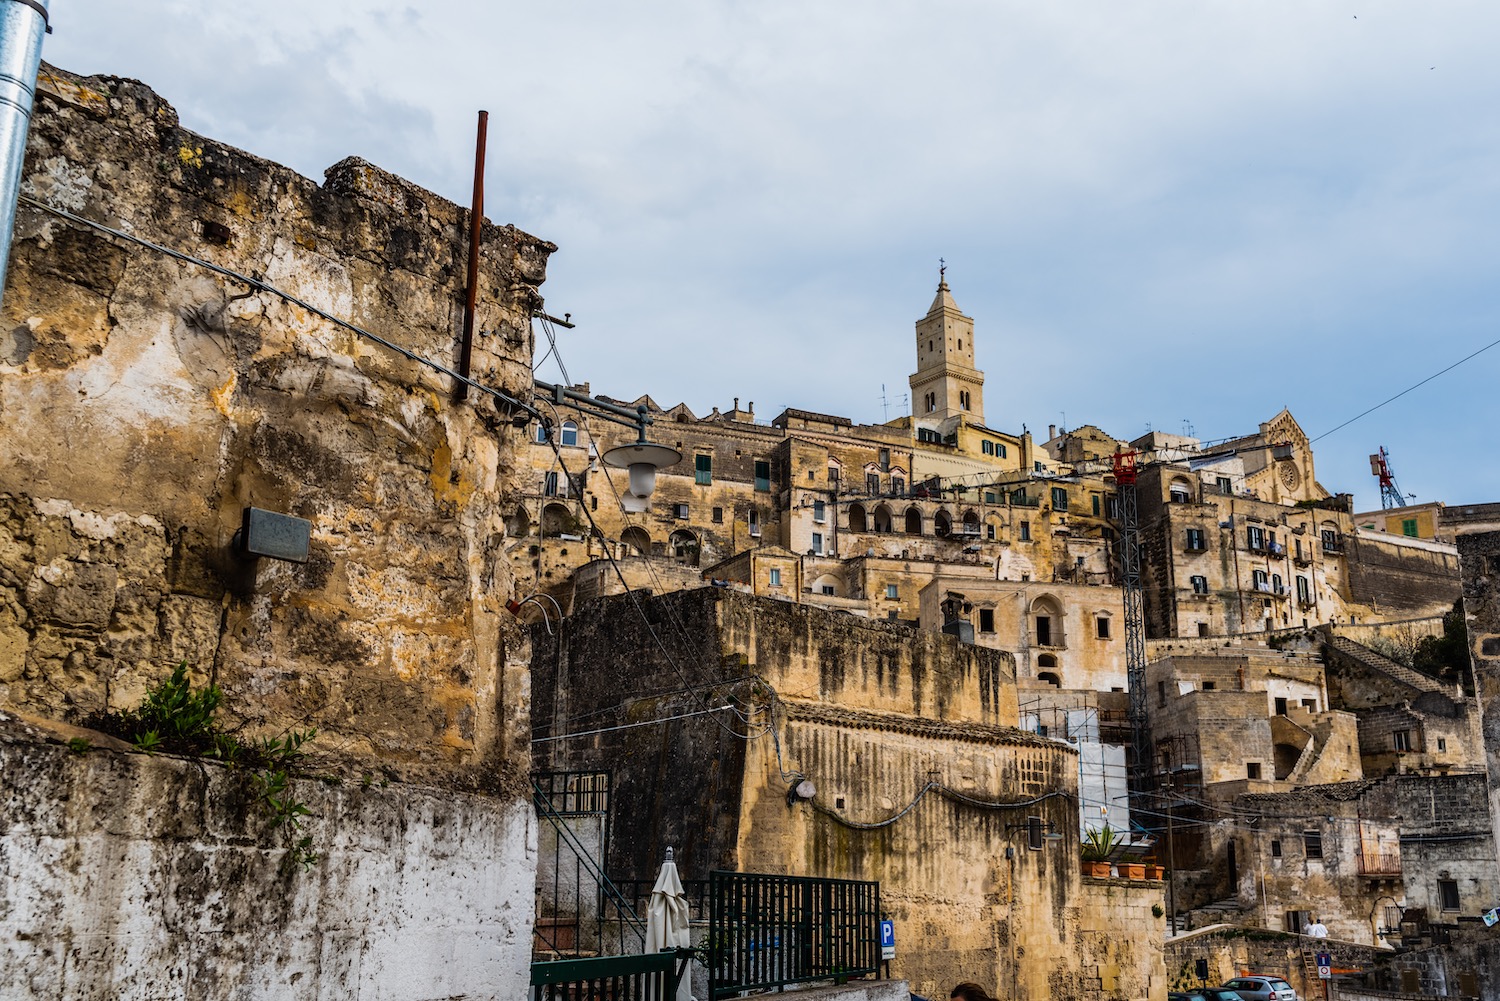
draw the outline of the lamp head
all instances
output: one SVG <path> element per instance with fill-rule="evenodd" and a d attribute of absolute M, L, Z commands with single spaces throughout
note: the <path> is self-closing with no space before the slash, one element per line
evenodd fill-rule
<path fill-rule="evenodd" d="M 640 498 L 649 497 L 654 490 L 656 470 L 679 462 L 683 456 L 675 449 L 650 443 L 642 439 L 636 442 L 611 449 L 601 457 L 606 465 L 629 470 L 630 492 Z"/>

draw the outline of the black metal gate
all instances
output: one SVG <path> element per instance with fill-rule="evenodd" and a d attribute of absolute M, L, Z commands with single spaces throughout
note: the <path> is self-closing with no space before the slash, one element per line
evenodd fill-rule
<path fill-rule="evenodd" d="M 881 953 L 879 935 L 880 906 L 879 883 L 808 877 L 712 871 L 709 880 L 709 960 L 710 996 L 715 1001 L 742 991 L 821 979 L 860 977 L 878 972 Z"/>

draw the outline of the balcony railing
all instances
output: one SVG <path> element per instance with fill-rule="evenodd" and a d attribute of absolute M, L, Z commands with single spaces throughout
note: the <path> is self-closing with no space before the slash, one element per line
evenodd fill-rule
<path fill-rule="evenodd" d="M 879 931 L 880 909 L 879 883 L 792 876 L 711 871 L 709 895 L 709 995 L 712 1001 L 736 996 L 742 992 L 822 979 L 858 977 L 878 972 L 881 953 Z"/>
<path fill-rule="evenodd" d="M 1366 876 L 1399 876 L 1402 872 L 1401 855 L 1398 847 L 1390 846 L 1362 847 L 1358 857 L 1358 874 Z"/>
<path fill-rule="evenodd" d="M 660 1001 L 672 998 L 693 957 L 691 949 L 678 949 L 654 953 L 595 957 L 531 963 L 529 1001 Z"/>

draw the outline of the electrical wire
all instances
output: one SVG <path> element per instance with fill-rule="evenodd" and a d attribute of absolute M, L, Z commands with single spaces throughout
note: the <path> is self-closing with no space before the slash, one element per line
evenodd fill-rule
<path fill-rule="evenodd" d="M 878 830 L 895 824 L 918 806 L 928 793 L 935 791 L 940 795 L 976 808 L 994 810 L 1023 809 L 1055 798 L 1074 799 L 1072 794 L 1061 790 L 1053 791 L 1031 799 L 1016 801 L 987 801 L 968 796 L 938 782 L 927 782 L 911 802 L 892 816 L 880 821 L 867 823 L 850 820 L 814 800 L 808 801 L 813 809 L 842 825 L 857 830 Z"/>
<path fill-rule="evenodd" d="M 424 357 L 385 338 L 328 312 L 263 280 L 233 270 L 196 256 L 179 251 L 50 205 L 23 194 L 18 200 L 41 210 L 154 251 L 170 258 L 202 268 L 246 285 L 259 292 L 267 292 L 397 354 L 537 418 L 543 419 L 539 411 L 504 392 L 461 374 L 446 365 Z"/>
<path fill-rule="evenodd" d="M 643 721 L 558 735 L 531 739 L 532 745 L 594 735 L 653 725 L 719 712 L 733 708 L 730 704 L 721 706 Z"/>
<path fill-rule="evenodd" d="M 1340 430 L 1448 372 L 1500 344 L 1500 338 L 1491 342 L 1435 373 L 1425 378 L 1355 416 L 1309 440 L 1309 445 Z"/>

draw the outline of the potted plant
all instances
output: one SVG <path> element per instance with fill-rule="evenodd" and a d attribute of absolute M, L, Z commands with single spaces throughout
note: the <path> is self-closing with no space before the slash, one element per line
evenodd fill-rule
<path fill-rule="evenodd" d="M 1122 878 L 1141 880 L 1145 880 L 1147 867 L 1144 862 L 1137 861 L 1133 862 L 1119 862 L 1118 869 Z"/>
<path fill-rule="evenodd" d="M 1102 827 L 1087 830 L 1081 846 L 1082 870 L 1085 875 L 1101 878 L 1108 878 L 1110 874 L 1109 858 L 1119 841 L 1117 833 L 1106 824 Z"/>

